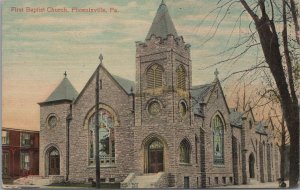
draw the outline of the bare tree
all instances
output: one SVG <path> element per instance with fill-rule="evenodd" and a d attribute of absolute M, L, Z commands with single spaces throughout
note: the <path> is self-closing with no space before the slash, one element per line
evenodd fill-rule
<path fill-rule="evenodd" d="M 231 74 L 242 74 L 241 78 L 253 71 L 257 71 L 270 72 L 275 84 L 274 87 L 277 92 L 282 112 L 290 137 L 290 174 L 289 183 L 292 188 L 297 187 L 299 175 L 299 107 L 296 92 L 299 81 L 299 60 L 298 62 L 300 40 L 299 39 L 300 32 L 298 20 L 298 12 L 297 5 L 294 0 L 264 0 L 229 0 L 225 1 L 218 1 L 217 7 L 210 12 L 218 11 L 215 23 L 216 30 L 212 34 L 204 43 L 212 39 L 222 22 L 230 12 L 234 5 L 241 5 L 244 9 L 238 17 L 234 27 L 240 25 L 242 14 L 247 13 L 252 18 L 249 27 L 251 33 L 248 38 L 243 39 L 239 37 L 238 42 L 234 45 L 220 54 L 231 51 L 230 57 L 214 64 L 215 65 L 225 63 L 233 64 L 239 61 L 251 48 L 256 47 L 258 51 L 262 51 L 263 55 L 260 60 L 258 55 L 256 64 L 249 68 L 241 71 L 237 71 Z M 224 16 L 220 19 L 219 15 L 221 10 L 225 10 Z M 274 93 L 273 88 L 267 92 Z M 239 51 L 243 46 L 245 50 Z"/>

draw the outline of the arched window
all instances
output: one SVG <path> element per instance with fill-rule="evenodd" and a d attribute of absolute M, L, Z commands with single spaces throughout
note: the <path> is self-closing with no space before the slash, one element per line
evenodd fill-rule
<path fill-rule="evenodd" d="M 148 70 L 146 76 L 147 74 L 147 87 L 151 89 L 158 88 L 158 87 L 162 87 L 162 80 L 163 70 L 161 66 L 156 64 L 152 65 Z"/>
<path fill-rule="evenodd" d="M 100 162 L 100 166 L 107 165 L 114 165 L 115 163 L 115 144 L 114 133 L 113 118 L 109 112 L 103 109 L 100 109 L 99 114 L 99 148 Z M 94 114 L 90 117 L 89 122 L 89 164 L 94 164 L 95 162 L 95 125 L 96 127 L 95 118 L 95 114 Z"/>
<path fill-rule="evenodd" d="M 214 164 L 224 164 L 224 125 L 219 115 L 216 115 L 213 119 L 213 139 L 214 157 Z"/>
<path fill-rule="evenodd" d="M 190 143 L 185 139 L 181 141 L 180 146 L 180 162 L 183 163 L 190 163 L 190 156 L 191 152 Z"/>
<path fill-rule="evenodd" d="M 185 68 L 181 65 L 176 69 L 177 79 L 177 88 L 182 90 L 186 90 L 186 73 Z"/>

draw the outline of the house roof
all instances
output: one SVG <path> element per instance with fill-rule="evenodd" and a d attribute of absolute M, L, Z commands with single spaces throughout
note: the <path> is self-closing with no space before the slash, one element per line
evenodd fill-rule
<path fill-rule="evenodd" d="M 65 77 L 61 82 L 51 94 L 44 102 L 50 102 L 62 100 L 69 100 L 73 101 L 78 95 L 78 93 L 67 77 Z"/>
<path fill-rule="evenodd" d="M 167 6 L 164 1 L 162 1 L 158 9 L 155 17 L 153 21 L 149 31 L 147 35 L 146 40 L 150 39 L 152 35 L 163 38 L 167 38 L 167 35 L 172 34 L 176 39 L 178 36 L 178 35 L 174 25 L 170 16 L 168 10 Z"/>

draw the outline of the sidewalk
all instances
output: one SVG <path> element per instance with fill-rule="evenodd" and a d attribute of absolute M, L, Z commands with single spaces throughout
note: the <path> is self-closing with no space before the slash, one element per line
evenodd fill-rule
<path fill-rule="evenodd" d="M 279 186 L 278 182 L 270 182 L 262 183 L 255 181 L 251 182 L 250 184 L 240 185 L 223 186 L 219 187 L 211 187 L 214 188 L 218 188 L 216 189 L 222 188 L 226 188 L 230 189 L 237 188 L 266 188 L 270 189 L 268 188 L 274 189 L 279 188 Z M 285 181 L 285 183 L 287 184 L 287 188 L 289 184 L 288 181 Z"/>

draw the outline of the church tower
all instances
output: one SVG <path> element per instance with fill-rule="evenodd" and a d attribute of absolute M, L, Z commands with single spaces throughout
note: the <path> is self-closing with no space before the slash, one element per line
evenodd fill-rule
<path fill-rule="evenodd" d="M 192 122 L 192 109 L 190 93 L 191 85 L 191 74 L 192 68 L 190 56 L 190 45 L 185 43 L 183 37 L 178 35 L 169 13 L 166 3 L 162 1 L 158 9 L 155 17 L 144 42 L 136 42 L 136 83 L 135 106 L 134 148 L 134 156 L 136 164 L 134 170 L 139 175 L 162 172 L 168 175 L 168 187 L 182 187 L 190 179 L 196 183 L 196 172 L 198 172 L 195 166 L 198 159 L 194 155 L 196 154 L 195 141 L 195 129 Z M 181 173 L 184 169 L 187 173 Z"/>
<path fill-rule="evenodd" d="M 191 125 L 191 106 L 189 90 L 191 86 L 191 74 L 192 68 L 190 56 L 190 45 L 185 43 L 183 37 L 178 35 L 168 11 L 167 6 L 163 0 L 158 9 L 150 29 L 144 42 L 136 42 L 136 79 L 137 83 L 136 90 L 136 125 L 139 126 L 149 125 L 165 123 L 178 123 Z"/>

